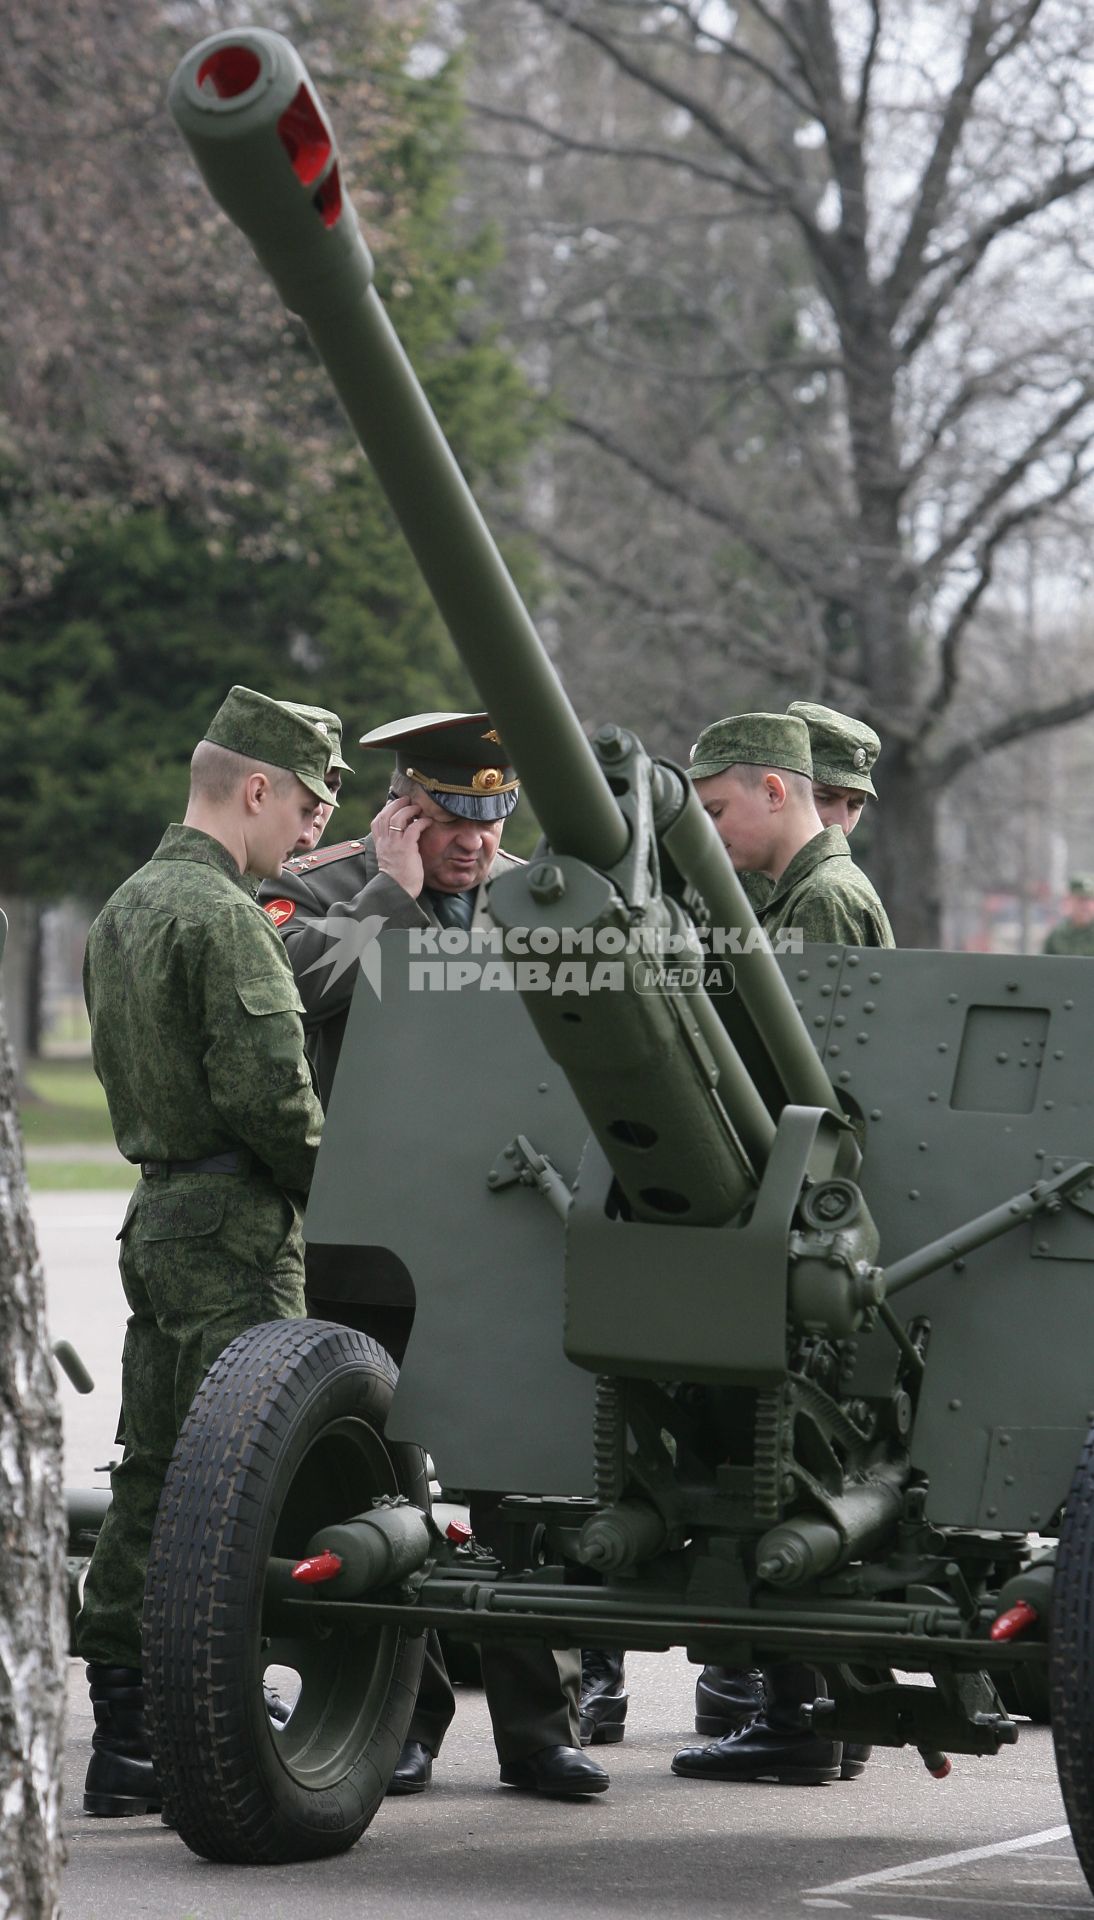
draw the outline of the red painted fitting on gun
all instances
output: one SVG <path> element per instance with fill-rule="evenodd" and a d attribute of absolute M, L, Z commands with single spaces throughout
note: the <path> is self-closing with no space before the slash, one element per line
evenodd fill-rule
<path fill-rule="evenodd" d="M 304 1559 L 293 1568 L 291 1575 L 293 1580 L 306 1584 L 318 1584 L 334 1578 L 342 1569 L 343 1562 L 339 1555 L 330 1551 L 325 1550 L 316 1556 Z"/>
<path fill-rule="evenodd" d="M 1018 1600 L 1015 1605 L 999 1615 L 990 1627 L 990 1636 L 993 1641 L 1007 1641 L 1016 1637 L 1036 1621 L 1038 1617 L 1037 1610 L 1026 1600 Z"/>

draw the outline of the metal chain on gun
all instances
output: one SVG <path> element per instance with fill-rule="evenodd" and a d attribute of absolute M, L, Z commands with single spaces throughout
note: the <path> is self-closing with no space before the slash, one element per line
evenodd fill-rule
<path fill-rule="evenodd" d="M 613 1376 L 597 1376 L 593 1422 L 594 1482 L 597 1501 L 603 1505 L 612 1504 L 621 1498 L 623 1490 L 625 1449 L 624 1382 Z"/>
<path fill-rule="evenodd" d="M 753 1505 L 754 1520 L 759 1525 L 767 1526 L 776 1523 L 780 1516 L 781 1455 L 783 1396 L 781 1389 L 759 1390 L 756 1400 L 754 1428 Z"/>

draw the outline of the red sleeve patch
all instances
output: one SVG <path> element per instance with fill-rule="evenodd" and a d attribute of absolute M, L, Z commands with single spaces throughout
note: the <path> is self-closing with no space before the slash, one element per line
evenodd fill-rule
<path fill-rule="evenodd" d="M 266 904 L 264 910 L 273 921 L 276 927 L 280 928 L 292 918 L 296 910 L 295 903 L 285 898 L 278 898 Z"/>

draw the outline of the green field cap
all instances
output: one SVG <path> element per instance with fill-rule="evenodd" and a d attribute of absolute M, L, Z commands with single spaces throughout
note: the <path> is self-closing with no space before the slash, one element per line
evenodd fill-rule
<path fill-rule="evenodd" d="M 348 771 L 354 771 L 341 755 L 342 722 L 337 714 L 321 707 L 288 701 L 282 701 L 278 703 L 288 711 L 306 720 L 329 740 L 330 746 L 328 765 Z"/>
<path fill-rule="evenodd" d="M 800 773 L 808 778 L 814 777 L 808 730 L 804 721 L 794 716 L 759 712 L 731 716 L 714 722 L 701 733 L 692 750 L 688 773 L 693 780 L 711 777 L 736 764 L 747 764 Z"/>
<path fill-rule="evenodd" d="M 870 775 L 881 749 L 880 739 L 873 729 L 849 716 L 825 706 L 803 701 L 794 701 L 788 706 L 787 713 L 803 719 L 808 728 L 813 764 L 813 780 L 819 783 L 863 792 L 877 798 Z"/>
<path fill-rule="evenodd" d="M 331 759 L 329 738 L 283 704 L 256 691 L 239 685 L 233 687 L 214 717 L 204 737 L 208 741 L 251 760 L 292 771 L 304 786 L 323 803 L 337 805 L 337 797 L 325 786 L 325 774 Z"/>
<path fill-rule="evenodd" d="M 1094 897 L 1094 876 L 1082 873 L 1076 873 L 1069 878 L 1068 889 L 1072 895 L 1080 897 Z"/>
<path fill-rule="evenodd" d="M 440 804 L 450 812 L 473 820 L 490 821 L 506 818 L 516 807 L 520 789 L 517 777 L 487 713 L 422 713 L 375 728 L 360 739 L 362 747 L 392 750 L 397 770 L 417 782 Z"/>

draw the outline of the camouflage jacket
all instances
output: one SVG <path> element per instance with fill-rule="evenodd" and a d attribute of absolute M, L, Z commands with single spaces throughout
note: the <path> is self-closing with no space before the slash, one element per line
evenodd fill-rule
<path fill-rule="evenodd" d="M 130 1161 L 196 1159 L 247 1146 L 286 1192 L 303 1193 L 309 1188 L 323 1121 L 304 1053 L 300 1002 L 282 944 L 254 898 L 252 885 L 220 842 L 197 830 L 170 825 L 154 856 L 116 891 L 90 928 L 84 967 L 84 990 L 91 1020 L 93 1063 L 105 1090 L 119 1149 Z"/>
<path fill-rule="evenodd" d="M 1047 955 L 1068 956 L 1094 956 L 1094 925 L 1079 926 L 1066 919 L 1052 928 L 1045 940 L 1043 951 Z"/>
<path fill-rule="evenodd" d="M 749 871 L 742 871 L 736 874 L 756 917 L 762 921 L 764 912 L 774 890 L 774 884 L 766 874 Z"/>
<path fill-rule="evenodd" d="M 778 929 L 800 928 L 805 942 L 891 948 L 896 945 L 887 915 L 872 884 L 850 856 L 846 836 L 838 826 L 824 829 L 797 852 L 778 880 L 766 905 L 757 911 L 764 931 L 773 939 Z"/>
<path fill-rule="evenodd" d="M 339 972 L 336 966 L 339 924 L 375 918 L 386 929 L 440 925 L 425 896 L 416 899 L 389 875 L 379 870 L 371 835 L 301 855 L 286 863 L 278 880 L 263 882 L 257 898 L 282 935 L 303 1004 L 308 1053 L 324 1105 L 328 1102 L 359 968 L 354 964 Z M 521 862 L 500 850 L 490 870 L 490 879 Z M 486 917 L 485 890 L 480 888 L 472 924 L 483 924 Z"/>

